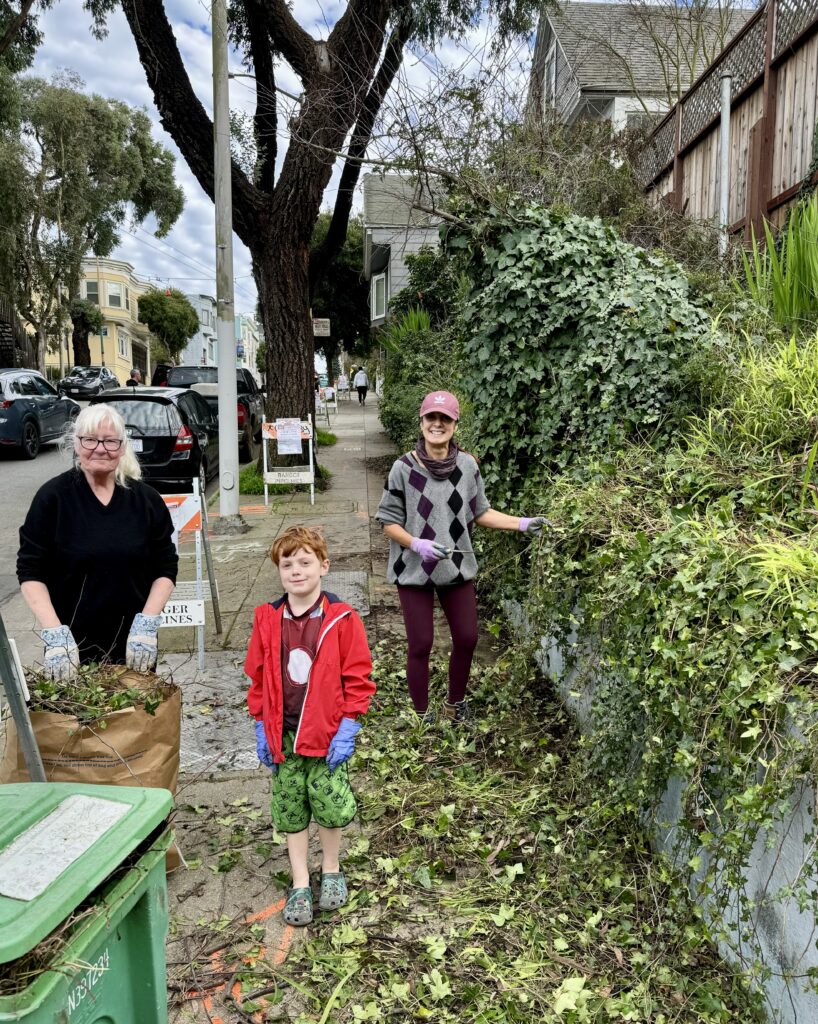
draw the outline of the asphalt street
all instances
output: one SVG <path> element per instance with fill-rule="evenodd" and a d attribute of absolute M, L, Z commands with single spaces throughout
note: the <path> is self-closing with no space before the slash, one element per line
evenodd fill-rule
<path fill-rule="evenodd" d="M 44 445 L 36 458 L 30 461 L 22 459 L 13 452 L 0 450 L 0 493 L 2 497 L 2 511 L 0 515 L 0 608 L 18 589 L 16 574 L 16 557 L 19 544 L 19 528 L 25 517 L 33 496 L 39 487 L 49 479 L 70 468 L 71 462 L 69 455 L 61 451 L 56 443 Z"/>

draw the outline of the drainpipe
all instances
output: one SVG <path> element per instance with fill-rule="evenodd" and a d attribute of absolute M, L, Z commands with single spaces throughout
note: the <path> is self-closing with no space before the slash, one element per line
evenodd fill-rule
<path fill-rule="evenodd" d="M 725 72 L 720 76 L 721 96 L 719 206 L 719 256 L 723 259 L 727 252 L 729 241 L 730 134 L 731 102 L 731 93 L 732 77 L 730 73 Z"/>

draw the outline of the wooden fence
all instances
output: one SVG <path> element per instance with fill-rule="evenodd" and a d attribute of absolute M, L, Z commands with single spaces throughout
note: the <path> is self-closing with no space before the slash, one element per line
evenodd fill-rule
<path fill-rule="evenodd" d="M 637 161 L 637 170 L 647 191 L 693 219 L 714 220 L 718 218 L 719 164 L 720 78 L 725 72 L 731 75 L 729 227 L 733 234 L 742 231 L 748 239 L 753 228 L 758 236 L 765 218 L 779 225 L 808 174 L 818 181 L 814 166 L 818 112 L 818 0 L 768 0 L 757 12 L 654 130 Z"/>

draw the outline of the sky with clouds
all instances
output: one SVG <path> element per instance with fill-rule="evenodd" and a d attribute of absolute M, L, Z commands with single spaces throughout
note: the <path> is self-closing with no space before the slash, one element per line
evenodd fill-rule
<path fill-rule="evenodd" d="M 153 236 L 150 223 L 123 232 L 122 242 L 113 255 L 132 263 L 139 277 L 190 292 L 214 293 L 214 209 L 161 125 L 125 17 L 118 9 L 109 17 L 107 38 L 99 42 L 90 33 L 90 17 L 75 0 L 58 0 L 51 10 L 39 16 L 44 39 L 36 57 L 33 73 L 48 78 L 65 68 L 81 75 L 88 91 L 146 108 L 154 123 L 156 137 L 176 155 L 176 174 L 185 194 L 185 210 L 171 233 L 161 240 Z M 209 113 L 212 109 L 210 10 L 205 0 L 166 0 L 166 8 L 194 89 Z M 400 76 L 403 90 L 421 91 L 433 81 L 441 68 L 473 65 L 476 74 L 484 57 L 490 26 L 480 24 L 464 41 L 443 41 L 434 53 L 408 53 Z M 292 11 L 299 22 L 314 38 L 325 37 L 347 4 L 327 0 L 293 0 Z M 253 312 L 257 299 L 248 251 L 234 235 L 234 267 L 237 311 Z M 230 82 L 230 109 L 252 113 L 255 102 L 255 86 L 250 78 L 236 78 Z M 286 92 L 300 93 L 298 77 L 284 64 L 277 73 L 277 84 Z M 338 175 L 337 167 L 325 196 L 325 206 L 332 206 Z M 243 71 L 238 54 L 232 53 L 230 61 L 231 71 Z"/>

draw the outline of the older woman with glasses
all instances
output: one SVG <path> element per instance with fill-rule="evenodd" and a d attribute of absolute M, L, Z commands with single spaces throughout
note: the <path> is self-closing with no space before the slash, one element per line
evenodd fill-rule
<path fill-rule="evenodd" d="M 48 481 L 37 491 L 20 532 L 17 573 L 22 595 L 41 626 L 44 645 L 43 673 L 56 680 L 70 680 L 76 676 L 79 665 L 92 662 L 122 663 L 141 672 L 154 668 L 157 660 L 157 637 L 161 612 L 175 585 L 178 561 L 169 511 L 158 493 L 140 481 L 141 468 L 131 448 L 121 416 L 107 404 L 89 406 L 78 415 L 73 432 L 74 468 Z"/>

